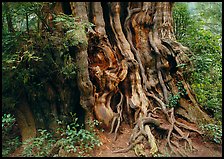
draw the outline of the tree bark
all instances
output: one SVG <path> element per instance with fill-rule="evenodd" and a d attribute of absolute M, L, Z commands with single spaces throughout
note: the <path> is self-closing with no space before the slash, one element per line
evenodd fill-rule
<path fill-rule="evenodd" d="M 130 144 L 138 140 L 138 136 L 144 136 L 150 141 L 151 149 L 150 153 L 153 154 L 158 151 L 155 140 L 149 127 L 153 125 L 150 118 L 152 118 L 160 123 L 157 127 L 168 131 L 167 142 L 171 150 L 174 151 L 171 139 L 175 130 L 177 134 L 183 137 L 183 131 L 177 127 L 200 133 L 198 130 L 178 121 L 180 117 L 191 123 L 198 123 L 203 120 L 210 121 L 208 115 L 203 112 L 198 104 L 192 91 L 184 78 L 183 74 L 187 69 L 178 68 L 178 65 L 185 64 L 190 68 L 190 61 L 188 57 L 189 50 L 176 41 L 173 31 L 172 8 L 173 3 L 167 2 L 151 2 L 135 3 L 111 2 L 105 3 L 91 2 L 90 7 L 91 22 L 95 25 L 94 31 L 89 39 L 88 57 L 89 61 L 90 78 L 95 88 L 96 86 L 94 111 L 96 118 L 104 123 L 106 127 L 111 128 L 111 132 L 115 132 L 115 139 L 120 126 L 123 121 L 133 125 L 133 133 L 130 139 Z M 170 101 L 168 97 L 184 90 L 188 93 L 184 95 L 180 95 L 179 106 L 174 108 L 168 108 Z M 177 85 L 178 81 L 181 85 L 180 89 Z M 170 125 L 165 128 L 163 123 Z M 124 152 L 125 150 L 119 150 L 115 152 Z"/>
<path fill-rule="evenodd" d="M 210 121 L 209 116 L 205 113 L 197 102 L 194 95 L 185 79 L 183 75 L 190 66 L 190 61 L 188 57 L 190 53 L 189 49 L 177 42 L 173 30 L 172 7 L 174 3 L 168 2 L 69 2 L 73 17 L 78 17 L 83 21 L 88 21 L 94 24 L 94 28 L 81 38 L 86 42 L 75 47 L 70 47 L 70 52 L 75 60 L 77 65 L 77 83 L 80 94 L 80 104 L 84 109 L 86 113 L 86 120 L 94 117 L 103 123 L 102 126 L 113 132 L 116 138 L 122 123 L 128 123 L 133 129 L 128 148 L 114 151 L 117 152 L 124 152 L 129 150 L 144 140 L 148 141 L 151 147 L 150 154 L 152 155 L 158 152 L 158 143 L 156 137 L 160 131 L 152 131 L 154 126 L 158 130 L 163 130 L 167 132 L 167 143 L 170 149 L 175 153 L 181 153 L 175 151 L 173 141 L 177 140 L 177 136 L 184 139 L 190 144 L 190 140 L 186 135 L 186 131 L 201 134 L 199 130 L 192 126 L 197 124 L 203 120 Z M 170 97 L 179 95 L 177 102 L 178 104 L 174 107 L 170 107 L 172 101 Z M 186 68 L 177 67 L 182 64 L 187 65 Z"/>
<path fill-rule="evenodd" d="M 4 2 L 6 10 L 6 18 L 9 32 L 13 32 L 11 33 L 15 32 L 13 25 L 12 20 L 11 12 L 9 2 Z"/>

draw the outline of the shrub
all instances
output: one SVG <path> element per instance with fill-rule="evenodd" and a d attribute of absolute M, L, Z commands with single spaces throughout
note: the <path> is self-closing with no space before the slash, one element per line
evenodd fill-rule
<path fill-rule="evenodd" d="M 61 127 L 57 129 L 56 134 L 60 134 L 60 136 L 58 137 L 52 133 L 47 132 L 47 130 L 39 130 L 40 134 L 38 137 L 29 139 L 24 143 L 25 147 L 24 146 L 23 156 L 30 157 L 47 157 L 55 144 L 61 149 L 65 150 L 68 153 L 78 153 L 78 156 L 88 156 L 88 154 L 94 147 L 102 145 L 98 138 L 96 133 L 94 130 L 94 126 L 98 125 L 100 123 L 96 120 L 88 122 L 90 130 L 86 130 L 82 128 L 78 130 L 79 125 L 77 122 L 78 118 L 74 117 L 76 116 L 72 114 L 73 122 L 67 125 L 66 128 Z M 59 126 L 60 126 L 62 122 L 58 121 Z"/>
<path fill-rule="evenodd" d="M 221 16 L 220 9 L 215 9 L 220 7 L 220 4 L 211 3 L 207 4 L 203 3 L 203 8 L 202 3 L 196 3 L 196 8 L 193 15 L 189 10 L 189 3 L 176 3 L 174 9 L 174 19 L 175 33 L 178 41 L 189 48 L 193 53 L 190 58 L 194 67 L 191 74 L 187 79 L 190 84 L 192 89 L 196 96 L 197 101 L 204 107 L 211 116 L 220 121 L 222 120 L 222 116 L 221 112 L 222 108 L 222 60 L 221 35 L 220 28 L 214 29 L 214 25 L 216 27 L 216 23 L 207 23 L 209 18 L 211 22 L 216 21 L 221 25 L 220 18 L 216 18 Z M 204 8 L 209 8 L 209 11 L 205 9 Z"/>
<path fill-rule="evenodd" d="M 95 133 L 94 127 L 98 125 L 100 123 L 96 120 L 92 121 L 89 120 L 87 124 L 89 125 L 89 130 L 86 130 L 82 128 L 80 130 L 76 129 L 80 126 L 79 125 L 77 122 L 78 118 L 75 117 L 75 113 L 73 116 L 72 114 L 73 120 L 73 121 L 69 126 L 68 124 L 66 129 L 61 128 L 60 127 L 59 132 L 61 132 L 61 136 L 62 138 L 58 140 L 58 144 L 68 153 L 72 152 L 76 153 L 77 151 L 79 157 L 88 155 L 88 151 L 89 153 L 94 147 L 102 145 L 101 144 L 101 143 L 97 136 L 96 131 Z"/>
<path fill-rule="evenodd" d="M 2 119 L 2 156 L 5 157 L 6 157 L 12 152 L 21 144 L 19 140 L 19 137 L 17 136 L 16 135 L 13 131 L 13 126 L 14 126 L 16 121 L 14 117 L 10 114 L 3 114 Z"/>
<path fill-rule="evenodd" d="M 38 131 L 40 134 L 40 136 L 33 138 L 28 139 L 23 143 L 24 145 L 24 149 L 22 155 L 25 157 L 46 157 L 50 151 L 52 147 L 52 145 L 56 142 L 53 138 L 52 140 L 52 134 L 48 132 L 45 130 L 39 129 Z"/>
<path fill-rule="evenodd" d="M 209 124 L 201 125 L 201 127 L 204 132 L 205 137 L 206 137 L 210 140 L 218 144 L 222 144 L 222 127 L 220 125 L 212 124 L 211 123 Z"/>

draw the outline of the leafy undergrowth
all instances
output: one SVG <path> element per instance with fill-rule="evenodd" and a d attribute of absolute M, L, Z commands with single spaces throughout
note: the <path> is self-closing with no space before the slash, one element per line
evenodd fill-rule
<path fill-rule="evenodd" d="M 114 150 L 120 149 L 124 148 L 128 146 L 128 141 L 131 134 L 132 130 L 128 124 L 122 124 L 118 135 L 117 140 L 114 141 L 114 133 L 110 134 L 109 132 L 105 131 L 101 131 L 95 128 L 94 127 L 94 132 L 96 132 L 95 136 L 89 134 L 86 130 L 80 129 L 82 131 L 74 136 L 80 136 L 76 139 L 82 140 L 83 144 L 78 144 L 76 141 L 75 147 L 71 146 L 70 142 L 64 136 L 63 140 L 65 145 L 60 149 L 52 156 L 57 157 L 78 157 L 76 156 L 82 157 L 86 156 L 99 157 L 135 157 L 136 155 L 134 150 L 131 150 L 125 153 L 113 153 Z M 217 143 L 210 140 L 204 136 L 199 136 L 192 133 L 191 136 L 190 134 L 193 147 L 193 151 L 187 150 L 186 152 L 187 156 L 192 157 L 222 157 L 222 145 Z M 8 156 L 14 157 L 25 156 L 49 156 L 49 149 L 48 151 L 49 145 L 52 149 L 52 144 L 48 144 L 51 142 L 41 142 L 41 139 L 47 138 L 49 139 L 51 135 L 46 131 L 42 130 L 41 133 L 46 135 L 41 135 L 37 138 L 32 140 L 40 144 L 36 146 L 30 144 L 26 149 L 26 150 L 30 149 L 26 155 L 23 155 L 25 149 L 21 147 L 14 152 L 14 153 Z M 166 141 L 163 139 L 157 141 L 159 152 L 152 157 L 176 157 L 172 154 L 170 154 L 170 150 L 166 145 Z M 83 145 L 89 144 L 93 141 L 99 145 L 95 144 L 91 151 Z M 149 145 L 144 147 L 146 154 L 150 149 Z M 95 140 L 89 140 L 87 136 L 91 136 L 95 138 Z M 63 135 L 71 133 L 68 128 Z M 214 126 L 203 126 L 206 127 L 216 127 Z M 181 146 L 180 149 L 182 150 L 185 148 Z M 96 126 L 97 125 L 98 121 L 95 121 Z M 74 148 L 76 148 L 76 152 L 74 152 Z M 66 135 L 70 137 L 73 135 Z M 97 137 L 97 143 L 95 141 Z M 42 141 L 48 141 L 47 139 Z M 67 143 L 67 149 L 65 148 Z M 85 142 L 88 140 L 90 142 Z M 92 126 L 95 124 L 91 124 Z M 81 138 L 81 134 L 83 134 Z M 43 143 L 42 145 L 39 143 Z M 81 149 L 81 145 L 83 146 Z M 31 147 L 33 147 L 31 151 Z M 150 156 L 148 152 L 149 158 Z M 92 123 L 94 122 L 89 122 Z M 85 136 L 87 137 L 82 137 Z"/>
<path fill-rule="evenodd" d="M 192 53 L 188 55 L 190 58 L 193 66 L 189 74 L 186 73 L 186 78 L 195 94 L 197 100 L 203 107 L 209 115 L 217 121 L 216 125 L 217 124 L 222 121 L 222 30 L 222 11 L 222 7 L 221 3 L 216 2 L 206 3 L 201 3 L 197 2 L 199 3 L 195 3 L 195 10 L 190 11 L 190 3 L 176 3 L 173 11 L 174 21 L 174 29 L 177 40 L 182 44 L 190 49 Z"/>
<path fill-rule="evenodd" d="M 20 148 L 19 154 L 16 154 L 16 156 L 25 157 L 66 157 L 70 156 L 83 157 L 90 156 L 90 151 L 91 151 L 102 144 L 101 143 L 97 135 L 97 130 L 94 128 L 100 123 L 96 120 L 92 121 L 89 120 L 87 124 L 88 124 L 88 130 L 85 129 L 77 123 L 78 118 L 74 117 L 76 116 L 72 114 L 73 122 L 69 124 L 68 123 L 66 127 L 61 126 L 62 122 L 58 120 L 58 124 L 60 127 L 57 128 L 56 132 L 50 132 L 46 130 L 39 129 L 37 137 L 33 138 L 31 138 L 22 143 L 22 145 Z M 5 146 L 2 148 L 6 148 L 2 151 L 6 153 L 2 156 L 8 156 L 9 153 Z M 9 145 L 12 145 L 13 141 L 8 141 L 6 142 L 11 144 Z M 13 156 L 15 155 L 14 153 Z"/>
<path fill-rule="evenodd" d="M 19 135 L 18 137 L 15 131 L 16 119 L 10 114 L 3 114 L 2 119 L 2 155 L 3 157 L 7 156 L 11 153 L 18 147 L 20 146 L 20 144 Z"/>

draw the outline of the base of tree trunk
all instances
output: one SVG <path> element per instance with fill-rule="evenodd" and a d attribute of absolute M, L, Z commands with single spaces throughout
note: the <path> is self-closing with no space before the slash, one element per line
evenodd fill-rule
<path fill-rule="evenodd" d="M 189 73 L 190 61 L 188 57 L 191 53 L 188 49 L 177 42 L 173 33 L 172 22 L 172 7 L 173 3 L 169 2 L 70 2 L 72 14 L 79 17 L 84 21 L 89 21 L 95 25 L 94 30 L 89 30 L 87 36 L 80 37 L 89 45 L 80 44 L 74 49 L 70 48 L 70 53 L 76 62 L 77 67 L 77 86 L 80 93 L 80 98 L 79 103 L 86 112 L 85 122 L 89 118 L 95 118 L 102 122 L 102 126 L 115 135 L 114 140 L 116 140 L 121 123 L 126 122 L 134 128 L 127 148 L 115 150 L 114 153 L 126 152 L 133 149 L 137 152 L 141 147 L 142 141 L 147 141 L 150 146 L 150 155 L 155 155 L 158 151 L 158 144 L 157 139 L 159 135 L 165 135 L 167 144 L 172 152 L 185 156 L 184 152 L 179 151 L 173 147 L 178 147 L 178 143 L 184 141 L 190 149 L 193 149 L 190 138 L 192 132 L 202 134 L 197 127 L 197 123 L 212 121 L 209 117 L 198 104 L 194 95 L 184 77 Z M 69 4 L 62 1 L 62 7 Z"/>

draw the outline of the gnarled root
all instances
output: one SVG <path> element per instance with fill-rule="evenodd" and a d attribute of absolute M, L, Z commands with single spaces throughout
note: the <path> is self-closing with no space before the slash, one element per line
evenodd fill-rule
<path fill-rule="evenodd" d="M 114 141 L 116 140 L 117 136 L 117 132 L 122 120 L 122 115 L 123 107 L 122 109 L 123 99 L 124 97 L 122 93 L 119 91 L 119 92 L 121 96 L 120 101 L 117 106 L 117 113 L 114 113 L 113 121 L 112 121 L 110 133 L 112 133 L 115 125 L 116 119 L 117 121 L 117 125 L 115 129 L 115 134 Z"/>
<path fill-rule="evenodd" d="M 158 148 L 156 144 L 155 138 L 151 132 L 150 128 L 147 124 L 145 127 L 145 131 L 146 131 L 148 137 L 148 141 L 150 144 L 151 149 L 150 150 L 150 154 L 152 154 L 152 155 L 156 153 L 158 150 Z"/>
<path fill-rule="evenodd" d="M 111 151 L 114 153 L 123 153 L 127 152 L 132 149 L 135 145 L 141 142 L 142 142 L 142 141 L 144 138 L 144 136 L 140 135 L 142 136 L 140 136 L 126 148 L 124 149 L 120 149 L 115 151 Z"/>
<path fill-rule="evenodd" d="M 150 114 L 146 117 L 139 118 L 133 130 L 133 132 L 129 140 L 129 146 L 125 149 L 118 150 L 113 152 L 116 153 L 121 153 L 129 151 L 131 149 L 137 144 L 145 138 L 147 138 L 151 148 L 150 153 L 151 154 L 153 155 L 154 154 L 158 151 L 155 138 L 151 132 L 149 125 L 146 124 L 153 124 L 157 126 L 161 125 L 160 124 L 160 122 L 156 119 L 150 116 L 152 115 Z"/>

